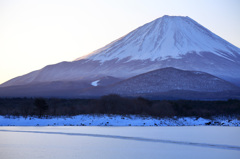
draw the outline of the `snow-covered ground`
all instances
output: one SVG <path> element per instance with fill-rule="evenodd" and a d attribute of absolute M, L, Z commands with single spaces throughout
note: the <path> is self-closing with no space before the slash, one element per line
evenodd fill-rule
<path fill-rule="evenodd" d="M 29 117 L 23 118 L 25 117 L 16 117 L 12 116 L 8 117 L 0 116 L 0 126 L 194 126 L 207 125 L 230 126 L 240 126 L 240 120 L 236 118 L 232 117 L 215 117 L 211 119 L 198 118 L 194 117 L 188 117 L 176 118 L 178 117 L 170 118 L 157 118 L 140 116 L 132 115 L 125 116 L 115 115 L 76 115 L 78 116 L 66 117 L 49 117 L 45 118 Z"/>
<path fill-rule="evenodd" d="M 93 126 L 85 127 L 71 127 L 67 126 L 63 127 L 15 127 L 11 127 L 0 127 L 0 158 L 3 159 L 74 159 L 84 158 L 89 159 L 123 159 L 130 158 L 147 159 L 145 158 L 157 159 L 161 158 L 166 159 L 228 159 L 239 159 L 240 153 L 240 127 L 201 126 L 167 127 L 97 127 Z"/>

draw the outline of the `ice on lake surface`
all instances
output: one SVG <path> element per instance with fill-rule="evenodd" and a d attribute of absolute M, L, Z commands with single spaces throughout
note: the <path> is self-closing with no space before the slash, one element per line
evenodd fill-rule
<path fill-rule="evenodd" d="M 76 158 L 97 159 L 120 158 L 118 159 L 131 158 L 161 158 L 165 159 L 180 158 L 189 159 L 187 158 L 202 159 L 210 158 L 213 159 L 239 159 L 240 155 L 240 127 L 234 127 L 203 126 L 181 127 L 89 127 L 70 127 L 66 126 L 64 127 L 0 127 L 0 158 L 3 159 L 46 159 L 71 159 Z"/>

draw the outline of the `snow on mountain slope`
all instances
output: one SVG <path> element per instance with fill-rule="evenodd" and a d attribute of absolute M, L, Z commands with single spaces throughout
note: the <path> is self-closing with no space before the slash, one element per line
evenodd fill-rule
<path fill-rule="evenodd" d="M 90 84 L 93 86 L 98 86 L 98 82 L 101 80 L 97 80 L 95 81 L 94 81 Z"/>
<path fill-rule="evenodd" d="M 169 16 L 164 16 L 140 27 L 119 39 L 96 51 L 89 55 L 84 57 L 84 59 L 96 60 L 100 60 L 102 62 L 109 60 L 116 59 L 123 59 L 128 58 L 128 60 L 145 60 L 149 59 L 152 61 L 157 60 L 161 60 L 169 58 L 181 58 L 181 56 L 191 52 L 195 52 L 201 55 L 201 52 L 211 52 L 215 54 L 231 61 L 235 61 L 236 56 L 236 52 L 240 53 L 240 49 L 234 46 L 208 30 L 190 18 L 189 17 Z M 78 60 L 83 58 L 79 58 Z"/>
<path fill-rule="evenodd" d="M 89 84 L 103 77 L 111 76 L 118 79 L 125 79 L 144 73 L 158 69 L 168 67 L 173 67 L 185 70 L 190 70 L 206 72 L 216 76 L 240 85 L 240 49 L 234 46 L 213 33 L 188 17 L 170 16 L 164 16 L 138 28 L 126 35 L 101 48 L 86 56 L 79 58 L 72 62 L 62 62 L 54 65 L 50 65 L 38 70 L 22 76 L 17 77 L 6 82 L 0 86 L 3 87 L 18 85 L 24 85 L 56 81 L 89 81 Z"/>

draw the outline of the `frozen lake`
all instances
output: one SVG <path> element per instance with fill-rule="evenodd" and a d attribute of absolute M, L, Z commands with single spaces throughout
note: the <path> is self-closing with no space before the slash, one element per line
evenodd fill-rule
<path fill-rule="evenodd" d="M 40 158 L 55 159 L 73 159 L 71 158 L 82 159 L 100 159 L 117 158 L 121 159 L 128 158 L 161 158 L 166 159 L 179 158 L 204 159 L 208 158 L 215 159 L 239 159 L 240 155 L 240 127 L 234 127 L 203 126 L 181 127 L 93 127 L 88 126 L 86 127 L 74 127 L 65 126 L 61 127 L 0 127 L 0 159 L 36 159 Z"/>

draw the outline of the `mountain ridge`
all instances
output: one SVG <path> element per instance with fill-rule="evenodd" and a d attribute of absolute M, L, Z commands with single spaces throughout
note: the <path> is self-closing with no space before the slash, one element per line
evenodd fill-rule
<path fill-rule="evenodd" d="M 75 82 L 57 81 L 53 82 L 39 83 L 17 86 L 4 87 L 0 89 L 0 97 L 44 97 L 51 98 L 49 97 L 74 98 L 98 98 L 105 95 L 112 94 L 117 94 L 128 97 L 136 97 L 140 96 L 151 99 L 180 99 L 219 100 L 219 99 L 224 100 L 230 98 L 235 98 L 240 99 L 240 88 L 228 82 L 204 72 L 196 71 L 189 71 L 177 69 L 172 67 L 168 67 L 148 72 L 123 80 L 110 77 L 101 78 L 97 80 L 98 84 L 91 84 L 96 81 L 83 81 Z"/>
<path fill-rule="evenodd" d="M 228 82 L 210 74 L 198 71 L 192 71 L 182 70 L 171 67 L 159 69 L 152 71 L 148 72 L 126 79 L 100 89 L 101 95 L 112 94 L 128 95 L 133 96 L 143 94 L 153 94 L 172 91 L 185 91 L 204 92 L 215 93 L 213 92 L 234 91 L 239 91 L 240 88 Z M 92 91 L 95 92 L 95 90 Z"/>

